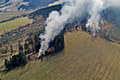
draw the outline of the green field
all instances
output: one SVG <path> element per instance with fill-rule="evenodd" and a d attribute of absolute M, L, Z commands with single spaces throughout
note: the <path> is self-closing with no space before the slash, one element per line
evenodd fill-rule
<path fill-rule="evenodd" d="M 119 80 L 120 78 L 120 46 L 116 44 L 100 39 L 97 40 L 92 38 L 91 36 L 84 32 L 81 31 L 77 32 L 69 33 L 65 34 L 65 47 L 64 51 L 63 51 L 58 54 L 54 56 L 45 57 L 43 61 L 36 60 L 38 61 L 29 62 L 25 67 L 20 67 L 22 68 L 15 69 L 5 74 L 1 74 L 0 76 L 1 80 Z"/>
<path fill-rule="evenodd" d="M 8 32 L 17 28 L 23 26 L 27 24 L 32 23 L 32 19 L 28 19 L 28 17 L 20 17 L 22 18 L 17 18 L 17 19 L 5 22 L 0 24 L 0 35 L 3 34 L 5 33 L 3 32 Z"/>
<path fill-rule="evenodd" d="M 0 21 L 2 21 L 10 18 L 15 16 L 19 16 L 19 14 L 14 14 L 16 13 L 12 14 L 4 14 L 0 13 Z"/>
<path fill-rule="evenodd" d="M 32 12 L 20 12 L 8 13 L 10 12 L 6 13 L 7 12 L 3 13 L 0 13 L 0 21 L 6 20 L 11 18 L 14 17 L 19 16 L 23 14 L 28 14 Z"/>

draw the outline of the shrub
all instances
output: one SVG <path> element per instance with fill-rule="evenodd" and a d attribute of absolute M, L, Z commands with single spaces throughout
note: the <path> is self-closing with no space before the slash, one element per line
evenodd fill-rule
<path fill-rule="evenodd" d="M 4 64 L 6 69 L 6 70 L 10 70 L 16 68 L 17 67 L 24 66 L 27 62 L 26 56 L 22 53 L 17 54 L 19 55 L 13 55 L 12 58 L 8 59 L 10 60 L 6 59 L 5 60 Z"/>

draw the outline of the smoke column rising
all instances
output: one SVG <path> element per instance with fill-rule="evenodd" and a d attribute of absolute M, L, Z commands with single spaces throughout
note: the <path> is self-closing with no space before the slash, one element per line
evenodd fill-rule
<path fill-rule="evenodd" d="M 99 22 L 101 17 L 100 18 L 100 13 L 103 9 L 103 2 L 99 0 L 92 0 L 93 2 L 92 1 L 93 4 L 91 8 L 91 9 L 88 14 L 91 16 L 90 19 L 89 19 L 87 24 L 86 25 L 87 29 L 89 27 L 91 30 L 93 34 L 94 37 L 96 35 L 96 31 L 97 33 L 99 29 L 100 30 L 99 26 Z"/>
<path fill-rule="evenodd" d="M 63 30 L 66 24 L 72 22 L 78 18 L 81 20 L 85 13 L 88 13 L 90 17 L 88 20 L 88 23 L 86 25 L 87 29 L 88 27 L 92 29 L 92 32 L 94 36 L 99 29 L 100 31 L 99 22 L 101 17 L 100 12 L 107 8 L 112 7 L 119 7 L 120 5 L 120 0 L 65 0 L 65 3 L 63 7 L 60 12 L 55 11 L 51 12 L 45 23 L 46 23 L 47 26 L 45 28 L 45 32 L 44 32 L 45 34 L 44 35 L 40 35 L 41 40 L 42 38 L 41 45 L 41 50 L 40 48 L 38 56 L 39 58 L 42 54 L 45 55 L 45 51 L 48 49 L 49 43 L 49 42 L 53 41 L 56 36 Z"/>

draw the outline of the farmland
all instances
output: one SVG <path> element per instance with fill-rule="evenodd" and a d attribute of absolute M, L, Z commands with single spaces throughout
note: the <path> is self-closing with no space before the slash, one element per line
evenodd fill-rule
<path fill-rule="evenodd" d="M 15 16 L 19 16 L 19 14 L 14 14 L 16 13 L 10 14 L 6 14 L 0 13 L 0 21 L 2 21 L 10 18 Z"/>
<path fill-rule="evenodd" d="M 29 62 L 25 67 L 20 67 L 22 68 L 15 69 L 5 74 L 1 74 L 0 77 L 3 80 L 119 80 L 120 78 L 120 62 L 119 64 L 120 58 L 120 46 L 117 46 L 116 44 L 106 41 L 102 39 L 94 39 L 88 34 L 84 32 L 80 31 L 78 32 L 66 33 L 65 36 L 65 47 L 64 51 L 63 51 L 58 54 L 53 56 L 49 56 L 43 59 L 43 61 L 38 60 L 36 61 Z"/>
<path fill-rule="evenodd" d="M 25 25 L 28 24 L 32 23 L 32 20 L 27 18 L 28 17 L 21 17 L 19 18 L 18 18 L 14 20 L 8 21 L 0 24 L 0 35 L 3 34 L 5 33 L 3 32 L 8 32 L 15 29 Z"/>
<path fill-rule="evenodd" d="M 0 22 L 11 18 L 14 17 L 19 16 L 24 14 L 28 14 L 32 12 L 17 12 L 11 13 L 7 12 L 9 13 L 0 13 Z"/>

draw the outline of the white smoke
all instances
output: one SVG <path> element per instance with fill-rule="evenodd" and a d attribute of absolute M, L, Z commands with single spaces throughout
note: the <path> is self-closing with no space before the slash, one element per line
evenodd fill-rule
<path fill-rule="evenodd" d="M 105 8 L 112 7 L 120 7 L 120 0 L 102 0 L 104 3 Z"/>
<path fill-rule="evenodd" d="M 90 19 L 89 19 L 87 24 L 86 25 L 87 29 L 89 27 L 91 30 L 93 34 L 94 37 L 96 35 L 96 31 L 97 33 L 99 29 L 100 31 L 99 23 L 101 16 L 100 18 L 100 13 L 103 9 L 104 8 L 103 5 L 104 4 L 103 1 L 99 0 L 92 0 L 93 2 L 92 1 L 93 4 L 89 12 L 90 17 L 91 15 Z"/>
<path fill-rule="evenodd" d="M 91 3 L 93 3 L 91 8 L 89 12 L 90 17 L 91 15 L 90 20 L 89 18 L 87 25 L 86 23 L 86 27 L 91 29 L 91 31 L 93 34 L 94 37 L 96 34 L 100 29 L 99 24 L 101 16 L 100 12 L 101 13 L 104 9 L 111 7 L 120 7 L 120 0 L 91 0 Z"/>
<path fill-rule="evenodd" d="M 42 55 L 42 54 L 44 55 L 46 50 L 48 49 L 49 43 L 50 42 L 63 30 L 66 24 L 72 22 L 78 18 L 81 20 L 85 13 L 88 13 L 90 17 L 88 20 L 88 24 L 87 22 L 86 27 L 92 28 L 91 29 L 91 30 L 93 33 L 94 36 L 99 29 L 100 29 L 99 24 L 100 19 L 101 17 L 100 12 L 109 7 L 116 7 L 120 6 L 120 0 L 65 0 L 65 3 L 63 7 L 60 12 L 55 11 L 51 12 L 49 16 L 46 21 L 46 25 L 47 25 L 45 28 L 45 33 L 44 35 L 40 35 L 41 40 L 42 38 L 41 46 L 41 50 L 40 48 L 38 57 Z"/>

